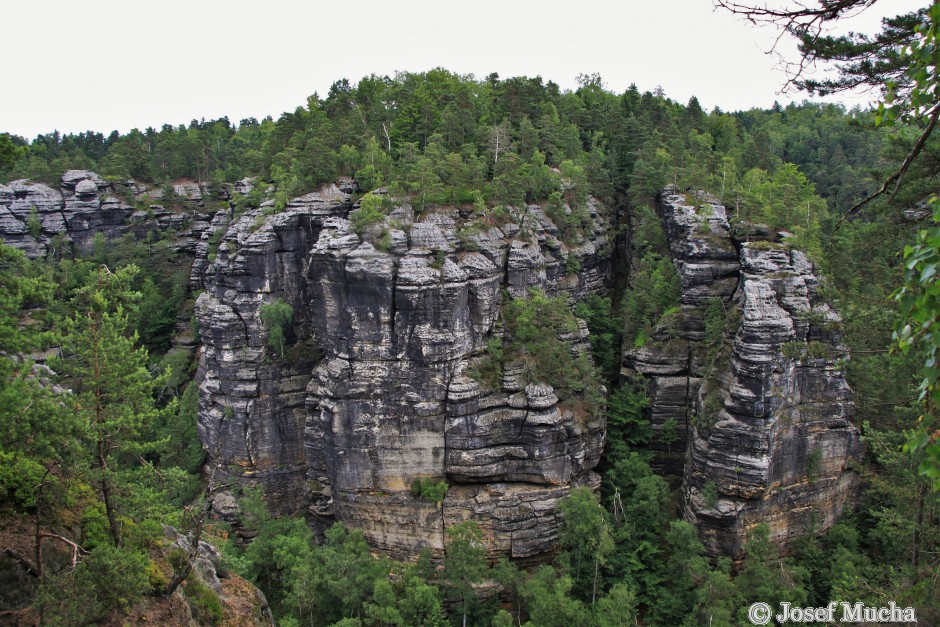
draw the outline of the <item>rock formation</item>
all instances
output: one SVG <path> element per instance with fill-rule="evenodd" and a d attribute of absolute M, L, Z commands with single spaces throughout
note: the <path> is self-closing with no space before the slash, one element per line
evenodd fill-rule
<path fill-rule="evenodd" d="M 206 186 L 189 183 L 173 186 L 175 197 L 169 200 L 192 207 L 200 207 L 201 211 L 183 211 L 151 203 L 164 197 L 162 189 L 153 189 L 131 180 L 116 184 L 109 183 L 91 170 L 69 170 L 62 175 L 58 191 L 42 183 L 20 180 L 0 185 L 0 238 L 5 244 L 20 249 L 30 258 L 42 257 L 51 252 L 61 254 L 66 246 L 81 254 L 91 252 L 96 234 L 110 241 L 131 232 L 143 238 L 150 232 L 172 232 L 178 237 L 180 250 L 195 253 L 197 240 L 212 229 L 211 222 L 219 208 L 202 208 L 209 193 Z"/>
<path fill-rule="evenodd" d="M 665 227 L 675 265 L 682 281 L 681 308 L 671 336 L 627 354 L 629 363 L 650 381 L 653 427 L 661 429 L 665 418 L 675 418 L 682 441 L 673 445 L 685 451 L 681 462 L 683 516 L 696 525 L 710 553 L 740 556 L 748 529 L 761 522 L 769 524 L 772 539 L 782 545 L 802 532 L 829 527 L 853 498 L 856 476 L 852 468 L 861 455 L 860 433 L 850 420 L 853 414 L 852 395 L 845 379 L 844 362 L 849 357 L 839 334 L 840 319 L 819 294 L 819 280 L 805 255 L 784 243 L 756 241 L 734 245 L 724 209 L 712 196 L 680 194 L 672 187 L 659 196 L 657 209 Z M 721 313 L 724 328 L 719 337 L 706 338 L 708 308 Z"/>
<path fill-rule="evenodd" d="M 603 289 L 609 268 L 609 221 L 603 207 L 590 200 L 593 230 L 571 247 L 561 241 L 553 224 L 536 204 L 527 207 L 519 223 L 497 227 L 478 220 L 471 229 L 456 209 L 434 208 L 416 218 L 410 205 L 395 206 L 384 223 L 361 235 L 353 232 L 348 217 L 352 196 L 333 185 L 297 199 L 272 216 L 264 205 L 231 224 L 202 280 L 207 288 L 195 306 L 204 348 L 201 365 L 200 434 L 207 449 L 241 480 L 261 482 L 272 508 L 284 512 L 306 506 L 325 523 L 335 518 L 363 531 L 372 546 L 395 556 L 409 556 L 424 548 L 442 552 L 445 527 L 473 518 L 484 531 L 491 551 L 531 559 L 554 549 L 558 520 L 557 503 L 577 484 L 597 485 L 593 469 L 602 451 L 605 422 L 601 416 L 585 418 L 560 405 L 553 389 L 507 367 L 500 389 L 490 390 L 468 376 L 470 366 L 485 352 L 487 339 L 498 333 L 503 290 L 520 297 L 533 288 L 575 299 Z M 294 308 L 285 355 L 271 350 L 260 314 L 263 305 L 281 299 Z M 439 502 L 411 493 L 415 482 L 448 483 L 449 489 Z M 588 349 L 586 327 L 564 339 L 576 355 Z M 580 274 L 568 271 L 571 256 L 583 270 Z"/>
<path fill-rule="evenodd" d="M 661 195 L 657 207 L 681 286 L 679 310 L 661 321 L 655 333 L 644 346 L 627 351 L 624 356 L 624 374 L 636 372 L 648 376 L 652 426 L 655 434 L 650 447 L 657 453 L 654 464 L 660 471 L 680 477 L 684 467 L 690 420 L 706 366 L 699 346 L 705 335 L 704 313 L 710 299 L 716 298 L 726 303 L 736 291 L 739 272 L 738 253 L 732 241 L 724 208 L 713 197 L 702 197 L 696 207 L 688 204 L 682 196 Z"/>
<path fill-rule="evenodd" d="M 525 298 L 533 288 L 574 302 L 607 289 L 614 229 L 606 208 L 589 198 L 590 225 L 580 235 L 565 237 L 539 204 L 516 208 L 502 222 L 465 209 L 433 207 L 417 216 L 411 205 L 392 202 L 384 222 L 356 233 L 349 219 L 356 184 L 347 179 L 291 201 L 279 212 L 270 200 L 246 212 L 231 194 L 249 195 L 257 183 L 247 178 L 219 191 L 188 182 L 154 190 L 133 181 L 113 185 L 89 170 L 69 170 L 57 189 L 23 180 L 0 186 L 0 238 L 35 258 L 69 245 L 79 252 L 90 252 L 97 236 L 111 241 L 126 233 L 171 232 L 176 249 L 193 257 L 190 288 L 202 291 L 195 310 L 201 338 L 199 428 L 204 447 L 232 479 L 263 485 L 270 508 L 282 513 L 306 510 L 323 526 L 336 519 L 363 531 L 373 547 L 400 557 L 428 548 L 441 553 L 447 527 L 471 518 L 482 526 L 490 551 L 538 561 L 555 548 L 559 503 L 575 485 L 599 485 L 594 469 L 604 445 L 605 419 L 571 410 L 545 382 L 529 379 L 520 363 L 505 362 L 501 380 L 488 386 L 471 376 L 488 351 L 488 342 L 501 337 L 504 298 Z M 805 255 L 783 243 L 734 240 L 724 208 L 707 194 L 686 195 L 670 187 L 656 203 L 682 288 L 679 307 L 665 316 L 648 342 L 624 352 L 624 374 L 642 376 L 650 396 L 656 468 L 681 480 L 682 514 L 697 525 L 709 552 L 739 556 L 749 527 L 765 521 L 780 544 L 811 527 L 826 528 L 850 501 L 856 480 L 852 467 L 861 450 L 843 365 L 848 356 L 839 334 L 839 318 L 820 294 L 819 281 Z M 262 310 L 278 300 L 290 305 L 293 315 L 284 329 L 287 350 L 272 350 Z M 590 350 L 584 323 L 560 338 L 576 357 Z M 175 350 L 190 347 L 188 316 L 181 316 Z M 219 516 L 235 517 L 238 507 L 230 494 L 216 502 Z M 448 490 L 430 501 L 411 489 L 447 483 Z"/>

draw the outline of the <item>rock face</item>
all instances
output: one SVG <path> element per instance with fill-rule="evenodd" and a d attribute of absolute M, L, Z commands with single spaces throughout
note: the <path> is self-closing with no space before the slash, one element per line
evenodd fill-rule
<path fill-rule="evenodd" d="M 631 356 L 635 369 L 651 379 L 653 421 L 662 425 L 662 415 L 678 417 L 685 433 L 685 461 L 682 471 L 682 510 L 685 518 L 696 525 L 709 553 L 741 556 L 748 529 L 761 522 L 769 524 L 772 539 L 781 545 L 812 528 L 826 529 L 853 499 L 856 477 L 852 467 L 861 457 L 860 433 L 850 420 L 853 413 L 852 395 L 844 377 L 844 361 L 848 356 L 839 332 L 840 318 L 819 295 L 819 281 L 806 255 L 783 244 L 760 241 L 733 246 L 724 209 L 712 197 L 683 195 L 669 188 L 658 198 L 658 207 L 682 283 L 682 302 L 677 337 L 667 346 L 635 351 Z M 722 345 L 708 348 L 703 314 L 719 302 L 726 313 Z"/>
<path fill-rule="evenodd" d="M 224 567 L 222 555 L 216 547 L 205 541 L 199 541 L 197 549 L 192 552 L 192 538 L 172 527 L 164 526 L 164 541 L 161 546 L 165 558 L 170 561 L 170 555 L 177 553 L 194 556 L 188 581 L 196 580 L 211 590 L 218 597 L 222 610 L 221 624 L 264 627 L 273 626 L 275 622 L 268 602 L 262 591 Z M 198 624 L 186 599 L 184 589 L 180 586 L 169 599 L 159 599 L 168 606 L 161 613 L 188 619 L 189 624 Z M 152 606 L 149 613 L 135 607 L 129 615 L 123 618 L 128 622 L 153 622 L 160 605 Z M 173 601 L 178 601 L 179 608 L 174 606 Z"/>
<path fill-rule="evenodd" d="M 525 381 L 508 366 L 500 390 L 486 389 L 467 375 L 470 366 L 485 352 L 487 339 L 498 333 L 503 288 L 520 297 L 532 288 L 577 299 L 603 289 L 609 268 L 608 219 L 604 208 L 590 201 L 595 229 L 571 247 L 557 240 L 557 230 L 538 205 L 526 207 L 529 240 L 508 236 L 523 230 L 512 223 L 499 228 L 479 222 L 469 229 L 456 209 L 433 209 L 416 218 L 410 205 L 396 206 L 383 224 L 357 236 L 346 217 L 352 207 L 349 195 L 334 186 L 291 201 L 283 212 L 267 217 L 261 208 L 232 223 L 204 277 L 206 291 L 197 302 L 196 312 L 204 345 L 201 367 L 200 432 L 206 449 L 240 480 L 261 482 L 273 508 L 283 512 L 306 508 L 326 523 L 335 518 L 363 531 L 372 546 L 394 556 L 410 556 L 425 548 L 442 552 L 446 527 L 471 518 L 484 530 L 490 551 L 534 559 L 554 549 L 558 523 L 557 504 L 576 485 L 597 485 L 593 469 L 603 448 L 604 418 L 583 418 L 562 407 L 551 386 Z M 294 307 L 285 356 L 273 355 L 260 314 L 262 305 L 279 299 Z M 447 495 L 437 502 L 411 494 L 414 482 L 448 483 Z M 564 339 L 575 354 L 588 350 L 586 327 Z M 568 271 L 572 255 L 583 270 L 579 275 Z"/>
<path fill-rule="evenodd" d="M 648 377 L 651 402 L 651 422 L 655 434 L 651 446 L 655 453 L 654 466 L 667 474 L 681 476 L 685 462 L 690 420 L 707 365 L 699 346 L 705 335 L 705 312 L 711 298 L 727 303 L 737 288 L 739 269 L 738 253 L 730 237 L 730 230 L 724 207 L 713 197 L 703 196 L 692 206 L 683 196 L 666 191 L 659 199 L 656 208 L 664 227 L 672 258 L 681 282 L 681 292 L 679 310 L 662 321 L 653 336 L 644 346 L 626 352 L 623 359 L 625 374 L 639 373 Z"/>
<path fill-rule="evenodd" d="M 142 238 L 152 231 L 171 230 L 181 237 L 179 249 L 195 253 L 197 240 L 206 232 L 211 230 L 210 223 L 215 212 L 210 209 L 189 214 L 165 209 L 162 205 L 148 204 L 145 212 L 121 198 L 136 199 L 140 204 L 162 196 L 162 190 L 148 188 L 131 180 L 114 186 L 89 170 L 68 170 L 61 176 L 59 189 L 55 190 L 44 184 L 21 179 L 0 187 L 0 240 L 34 258 L 51 253 L 61 254 L 64 247 L 73 247 L 79 254 L 91 252 L 96 234 L 110 241 L 131 232 Z M 208 191 L 204 185 L 182 184 L 173 188 L 180 202 L 201 206 Z"/>

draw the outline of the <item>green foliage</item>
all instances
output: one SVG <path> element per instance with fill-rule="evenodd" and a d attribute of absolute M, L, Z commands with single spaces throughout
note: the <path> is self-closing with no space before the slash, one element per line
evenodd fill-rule
<path fill-rule="evenodd" d="M 805 342 L 795 341 L 790 341 L 781 345 L 781 353 L 785 358 L 797 361 L 823 359 L 830 359 L 832 355 L 831 349 L 827 343 L 816 341 Z"/>
<path fill-rule="evenodd" d="M 829 359 L 831 356 L 831 350 L 827 344 L 823 342 L 813 341 L 807 342 L 806 356 L 810 359 Z"/>
<path fill-rule="evenodd" d="M 447 528 L 444 561 L 445 574 L 449 594 L 454 598 L 458 611 L 462 613 L 465 622 L 467 616 L 475 607 L 478 602 L 474 586 L 481 582 L 488 569 L 482 532 L 478 525 L 470 519 Z"/>
<path fill-rule="evenodd" d="M 195 620 L 204 625 L 218 625 L 222 619 L 223 608 L 218 595 L 197 577 L 191 575 L 184 584 L 183 590 Z"/>
<path fill-rule="evenodd" d="M 441 481 L 437 482 L 429 478 L 416 478 L 411 484 L 410 491 L 413 496 L 422 498 L 433 503 L 439 503 L 443 501 L 449 487 L 446 481 Z"/>
<path fill-rule="evenodd" d="M 136 335 L 128 335 L 129 311 L 135 308 L 140 294 L 130 290 L 130 286 L 139 269 L 132 265 L 112 272 L 103 265 L 76 294 L 73 301 L 75 313 L 62 321 L 60 340 L 64 357 L 56 361 L 56 370 L 62 374 L 72 391 L 69 403 L 82 426 L 81 439 L 91 454 L 92 482 L 98 485 L 108 518 L 113 541 L 119 545 L 121 541 L 117 497 L 118 472 L 150 448 L 143 437 L 149 425 L 161 419 L 162 413 L 174 411 L 172 406 L 157 408 L 154 399 L 154 389 L 167 374 L 154 381 L 147 367 L 148 356 L 146 350 L 135 347 Z"/>
<path fill-rule="evenodd" d="M 38 213 L 35 206 L 33 206 L 26 223 L 27 231 L 32 238 L 38 240 L 41 234 L 42 226 L 38 216 Z"/>
<path fill-rule="evenodd" d="M 575 306 L 574 314 L 584 320 L 588 326 L 593 356 L 601 372 L 607 381 L 614 381 L 619 375 L 622 338 L 622 329 L 618 318 L 613 311 L 612 302 L 609 297 L 602 297 L 592 294 Z"/>
<path fill-rule="evenodd" d="M 649 444 L 652 439 L 653 434 L 649 419 L 645 411 L 649 405 L 649 398 L 640 390 L 641 383 L 637 380 L 628 380 L 611 393 L 607 401 L 608 440 L 609 458 L 616 459 L 626 454 L 629 449 L 638 450 Z"/>
<path fill-rule="evenodd" d="M 572 570 L 540 569 L 528 577 L 507 567 L 499 578 L 516 602 L 515 615 L 495 620 L 547 624 L 732 624 L 763 578 L 790 602 L 803 597 L 786 586 L 806 580 L 807 603 L 853 598 L 916 603 L 926 621 L 936 622 L 933 578 L 938 550 L 937 503 L 929 489 L 937 462 L 933 351 L 934 224 L 918 237 L 896 209 L 913 207 L 937 188 L 933 159 L 912 165 L 893 204 L 871 205 L 863 219 L 848 220 L 831 236 L 834 219 L 880 184 L 881 171 L 903 158 L 929 111 L 935 68 L 926 62 L 937 20 L 927 11 L 885 23 L 903 41 L 915 41 L 894 60 L 917 71 L 887 75 L 879 64 L 855 68 L 896 80 L 895 97 L 877 115 L 911 123 L 893 138 L 874 126 L 875 114 L 810 103 L 734 113 L 704 112 L 694 98 L 686 107 L 657 93 L 608 93 L 599 78 L 583 77 L 573 93 L 536 78 L 461 77 L 443 70 L 337 82 L 328 94 L 274 120 L 214 121 L 118 134 L 44 135 L 30 142 L 0 134 L 0 169 L 9 179 L 26 178 L 56 184 L 62 171 L 76 166 L 163 185 L 175 178 L 235 180 L 247 175 L 266 182 L 236 202 L 238 212 L 261 204 L 272 185 L 277 207 L 339 174 L 354 174 L 363 191 L 386 185 L 403 194 L 420 210 L 437 203 L 455 204 L 462 215 L 474 213 L 481 228 L 520 218 L 524 202 L 542 201 L 569 248 L 591 228 L 586 196 L 625 198 L 630 231 L 629 286 L 621 303 L 627 347 L 670 341 L 679 322 L 678 281 L 659 222 L 648 205 L 664 183 L 706 188 L 721 195 L 743 239 L 750 239 L 758 222 L 793 234 L 785 244 L 750 242 L 757 249 L 807 248 L 834 285 L 822 288 L 845 319 L 845 340 L 853 351 L 847 370 L 871 455 L 859 470 L 866 487 L 858 516 L 801 547 L 798 567 L 776 561 L 769 549 L 732 579 L 728 564 L 707 565 L 690 530 L 670 524 L 670 492 L 641 451 L 652 439 L 643 385 L 626 381 L 608 399 L 608 448 L 603 463 L 603 500 L 614 550 L 604 554 L 593 614 L 583 600 L 590 572 L 570 566 L 590 561 L 575 537 L 560 562 Z M 114 547 L 101 478 L 114 485 L 123 550 L 147 537 L 156 521 L 174 520 L 191 497 L 202 452 L 195 435 L 197 392 L 186 355 L 170 354 L 165 362 L 173 371 L 158 405 L 181 393 L 179 405 L 153 415 L 149 404 L 105 418 L 103 426 L 128 417 L 128 426 L 101 432 L 115 448 L 106 458 L 106 471 L 95 460 L 96 439 L 87 403 L 57 396 L 42 378 L 87 392 L 88 368 L 60 368 L 63 380 L 12 356 L 58 345 L 48 332 L 93 311 L 70 297 L 97 281 L 99 263 L 114 269 L 134 259 L 142 269 L 126 288 L 142 295 L 122 302 L 126 322 L 110 326 L 111 348 L 125 352 L 130 398 L 147 387 L 140 366 L 155 367 L 135 354 L 134 331 L 152 354 L 166 351 L 188 284 L 170 245 L 97 237 L 89 261 L 64 259 L 42 267 L 0 247 L 0 488 L 7 506 L 35 509 L 44 526 L 65 503 L 74 508 L 83 547 Z M 256 540 L 235 558 L 267 592 L 280 619 L 297 624 L 443 624 L 442 594 L 420 569 L 373 558 L 361 535 L 338 527 L 316 546 L 304 520 L 255 517 Z M 586 396 L 599 412 L 599 379 L 556 338 L 572 331 L 570 310 L 528 298 L 506 304 L 504 338 L 493 337 L 473 375 L 498 388 L 504 361 L 524 361 L 530 380 L 548 380 L 570 406 Z M 610 383 L 618 379 L 620 333 L 610 301 L 591 298 L 576 309 L 590 328 L 593 353 Z M 382 241 L 387 208 L 380 194 L 368 195 L 350 217 L 356 232 Z M 709 302 L 704 313 L 707 363 L 721 360 L 720 347 L 736 312 Z M 781 347 L 790 359 L 829 359 L 826 343 L 802 342 Z M 468 577 L 444 570 L 438 577 L 458 604 Z M 47 593 L 49 617 L 79 597 L 75 593 Z M 715 388 L 707 388 L 705 422 L 722 402 Z M 467 618 L 484 623 L 491 613 L 473 601 Z M 286 357 L 288 314 L 275 353 Z M 895 325 L 904 350 L 887 353 Z M 898 284 L 902 319 L 887 299 Z M 658 434 L 670 442 L 678 429 L 674 422 Z M 73 343 L 64 358 L 76 363 L 82 353 Z M 210 239 L 212 259 L 223 236 L 221 230 Z M 48 468 L 63 476 L 39 486 Z M 896 251 L 913 240 L 900 265 Z M 902 432 L 923 418 L 911 439 Z M 926 381 L 923 405 L 915 381 Z M 31 214 L 27 230 L 34 232 L 39 217 Z M 923 154 L 936 152 L 931 138 Z M 907 439 L 910 456 L 898 450 Z"/>
<path fill-rule="evenodd" d="M 140 288 L 142 296 L 137 314 L 136 326 L 142 343 L 152 351 L 164 352 L 168 349 L 175 329 L 176 316 L 181 304 L 184 291 L 177 283 L 169 297 L 159 289 L 151 277 L 145 277 Z"/>
<path fill-rule="evenodd" d="M 447 258 L 446 252 L 442 250 L 436 252 L 434 258 L 431 262 L 430 266 L 435 269 L 439 270 L 442 269 Z"/>
<path fill-rule="evenodd" d="M 933 198 L 931 202 L 933 213 L 933 223 L 930 228 L 919 231 L 915 245 L 904 247 L 904 283 L 896 293 L 895 298 L 900 306 L 902 317 L 895 330 L 894 337 L 902 351 L 906 353 L 915 346 L 924 362 L 918 390 L 920 399 L 927 409 L 920 417 L 918 428 L 906 445 L 911 452 L 924 451 L 919 471 L 933 481 L 935 490 L 940 490 L 940 442 L 935 441 L 940 430 L 940 421 L 936 411 L 930 411 L 940 400 L 940 364 L 937 359 L 940 354 L 940 323 L 940 285 L 937 280 L 937 271 L 940 267 L 940 200 Z"/>
<path fill-rule="evenodd" d="M 287 340 L 285 329 L 290 323 L 293 316 L 293 307 L 279 298 L 272 302 L 263 304 L 259 307 L 259 314 L 268 334 L 268 344 L 279 357 L 284 357 Z"/>
<path fill-rule="evenodd" d="M 198 386 L 196 382 L 191 382 L 186 385 L 177 405 L 177 412 L 165 412 L 163 422 L 155 426 L 155 433 L 160 444 L 157 451 L 161 465 L 181 468 L 194 475 L 198 474 L 205 460 L 205 454 L 200 441 L 197 428 L 198 414 Z"/>
<path fill-rule="evenodd" d="M 796 606 L 804 606 L 807 599 L 805 584 L 809 574 L 801 567 L 795 566 L 784 560 L 782 569 L 778 563 L 780 559 L 775 546 L 770 539 L 768 525 L 761 523 L 753 528 L 745 545 L 745 557 L 743 566 L 735 581 L 735 585 L 744 602 L 738 612 L 740 620 L 746 620 L 747 607 L 752 603 L 760 600 L 777 608 L 781 602 L 786 601 Z"/>
<path fill-rule="evenodd" d="M 36 604 L 43 612 L 44 623 L 65 625 L 91 624 L 103 621 L 113 612 L 125 612 L 149 589 L 148 568 L 149 560 L 144 554 L 133 550 L 117 548 L 106 543 L 97 547 L 70 572 L 66 571 L 43 581 L 37 596 Z"/>
<path fill-rule="evenodd" d="M 713 481 L 709 481 L 704 485 L 702 493 L 707 508 L 713 508 L 717 505 L 719 497 L 717 486 Z"/>
<path fill-rule="evenodd" d="M 705 372 L 710 371 L 715 365 L 722 347 L 726 327 L 727 315 L 724 302 L 719 298 L 710 298 L 706 303 L 704 315 L 704 324 L 705 332 L 702 344 L 704 354 Z"/>
<path fill-rule="evenodd" d="M 822 459 L 822 448 L 815 448 L 807 454 L 806 463 L 806 474 L 810 482 L 814 482 L 820 472 Z"/>
<path fill-rule="evenodd" d="M 636 210 L 633 229 L 634 235 L 629 288 L 624 293 L 621 309 L 624 321 L 623 337 L 632 345 L 642 346 L 641 339 L 653 336 L 658 322 L 679 302 L 680 282 L 667 249 L 664 233 L 658 219 L 649 208 L 642 207 Z"/>
<path fill-rule="evenodd" d="M 385 220 L 386 214 L 382 197 L 374 194 L 367 194 L 359 200 L 360 206 L 349 214 L 349 218 L 353 231 L 361 236 L 372 227 L 382 223 Z"/>
<path fill-rule="evenodd" d="M 802 359 L 805 353 L 805 343 L 798 341 L 789 341 L 781 345 L 781 350 L 782 354 L 786 359 L 795 360 L 797 361 Z"/>
<path fill-rule="evenodd" d="M 255 182 L 253 187 L 247 194 L 243 195 L 236 193 L 233 198 L 235 205 L 234 216 L 237 217 L 242 215 L 247 211 L 254 208 L 258 208 L 265 200 L 265 185 Z"/>
<path fill-rule="evenodd" d="M 348 530 L 339 522 L 327 530 L 322 544 L 317 544 L 306 522 L 300 518 L 274 518 L 267 512 L 259 491 L 252 491 L 240 503 L 247 529 L 257 534 L 242 555 L 234 554 L 229 546 L 227 560 L 260 586 L 271 603 L 279 622 L 319 625 L 337 624 L 341 621 L 359 620 L 350 617 L 362 617 L 369 624 L 440 626 L 444 624 L 441 592 L 426 580 L 432 574 L 426 555 L 413 564 L 396 563 L 372 555 L 361 531 Z M 452 550 L 460 552 L 459 542 Z"/>
<path fill-rule="evenodd" d="M 655 624 L 687 624 L 696 606 L 697 582 L 706 576 L 711 567 L 704 556 L 704 548 L 699 540 L 696 528 L 684 521 L 674 520 L 669 525 L 665 538 L 669 557 L 665 567 L 667 578 L 656 597 L 656 601 L 650 608 L 650 617 Z"/>
<path fill-rule="evenodd" d="M 578 321 L 570 309 L 564 297 L 549 298 L 534 289 L 527 298 L 515 298 L 505 304 L 503 309 L 505 336 L 503 344 L 503 360 L 519 360 L 526 366 L 526 378 L 532 382 L 543 382 L 551 385 L 561 400 L 575 402 L 583 412 L 592 415 L 601 410 L 602 400 L 600 393 L 601 385 L 597 370 L 585 354 L 578 358 L 572 355 L 569 343 L 561 338 L 578 332 Z"/>
<path fill-rule="evenodd" d="M 605 596 L 597 600 L 595 607 L 595 619 L 598 625 L 605 626 L 624 626 L 637 623 L 637 602 L 635 592 L 628 586 L 618 582 L 612 586 Z"/>
<path fill-rule="evenodd" d="M 662 190 L 665 185 L 675 181 L 677 173 L 674 157 L 667 148 L 662 145 L 662 138 L 658 133 L 654 133 L 642 147 L 630 175 L 630 194 L 633 204 L 641 206 L 650 204 L 655 194 Z"/>
<path fill-rule="evenodd" d="M 569 595 L 573 585 L 571 578 L 564 576 L 559 577 L 550 566 L 539 566 L 523 586 L 523 596 L 529 609 L 530 620 L 525 626 L 565 627 L 572 625 L 587 625 L 591 623 L 591 612 L 582 601 Z"/>
<path fill-rule="evenodd" d="M 13 166 L 16 162 L 22 151 L 16 144 L 9 134 L 5 133 L 0 134 L 0 171 L 5 170 Z"/>
<path fill-rule="evenodd" d="M 503 371 L 502 367 L 504 356 L 504 351 L 503 342 L 500 338 L 492 337 L 487 340 L 487 352 L 483 359 L 468 370 L 468 375 L 487 386 L 490 389 L 498 389 L 502 386 Z"/>
<path fill-rule="evenodd" d="M 607 565 L 602 574 L 607 585 L 623 583 L 635 588 L 641 602 L 652 604 L 663 581 L 662 534 L 668 519 L 667 508 L 669 489 L 664 479 L 653 473 L 648 462 L 648 454 L 635 451 L 627 451 L 615 457 L 610 454 L 606 460 L 607 468 L 603 476 L 602 491 L 605 509 L 611 512 L 610 532 L 616 547 L 609 555 Z"/>
<path fill-rule="evenodd" d="M 565 573 L 571 578 L 573 594 L 584 601 L 593 601 L 598 595 L 601 584 L 601 568 L 606 565 L 608 557 L 615 547 L 610 532 L 606 512 L 600 504 L 598 498 L 589 488 L 580 487 L 572 489 L 569 497 L 559 503 L 559 510 L 563 517 L 559 532 L 559 543 L 563 550 L 560 562 Z"/>
<path fill-rule="evenodd" d="M 678 431 L 678 422 L 675 417 L 670 417 L 662 424 L 657 435 L 659 441 L 668 447 L 677 442 L 679 438 Z"/>
<path fill-rule="evenodd" d="M 0 502 L 11 502 L 24 509 L 35 507 L 38 494 L 38 487 L 42 482 L 47 470 L 34 459 L 0 451 Z"/>

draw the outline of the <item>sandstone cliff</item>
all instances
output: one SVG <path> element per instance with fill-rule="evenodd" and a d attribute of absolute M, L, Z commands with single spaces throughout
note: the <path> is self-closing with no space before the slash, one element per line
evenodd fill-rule
<path fill-rule="evenodd" d="M 263 206 L 232 223 L 201 280 L 207 287 L 195 306 L 204 348 L 201 365 L 200 432 L 208 452 L 222 460 L 233 476 L 262 484 L 273 509 L 284 512 L 306 507 L 323 522 L 338 519 L 364 532 L 372 546 L 396 556 L 409 556 L 424 548 L 442 552 L 446 527 L 471 517 L 481 525 L 492 551 L 527 559 L 553 550 L 558 520 L 556 504 L 576 485 L 598 483 L 592 470 L 601 455 L 605 425 L 602 415 L 585 417 L 560 404 L 554 390 L 507 365 L 501 384 L 490 390 L 467 375 L 472 365 L 485 353 L 487 340 L 499 334 L 503 292 L 522 298 L 532 288 L 574 299 L 603 290 L 609 267 L 609 219 L 604 208 L 590 200 L 591 226 L 582 238 L 566 244 L 540 206 L 532 205 L 500 227 L 449 208 L 434 208 L 418 216 L 408 204 L 395 205 L 383 224 L 359 236 L 346 218 L 352 207 L 350 190 L 332 186 L 293 200 L 278 214 Z M 262 305 L 281 299 L 295 312 L 287 333 L 289 348 L 280 356 L 270 348 L 260 314 Z M 438 502 L 417 496 L 410 490 L 414 482 L 449 483 L 447 494 Z M 563 339 L 577 355 L 589 349 L 584 325 Z"/>
<path fill-rule="evenodd" d="M 760 241 L 738 244 L 731 236 L 725 209 L 712 197 L 667 189 L 658 198 L 657 209 L 666 231 L 673 259 L 682 283 L 680 312 L 668 331 L 662 329 L 653 343 L 628 353 L 625 361 L 650 382 L 653 427 L 660 430 L 669 417 L 679 424 L 680 441 L 672 446 L 685 454 L 671 459 L 682 478 L 682 510 L 685 518 L 696 525 L 710 553 L 740 556 L 748 529 L 761 522 L 770 524 L 772 539 L 781 544 L 810 529 L 826 529 L 853 499 L 857 476 L 853 470 L 861 455 L 859 431 L 852 423 L 852 394 L 845 380 L 844 363 L 848 356 L 839 332 L 840 319 L 820 295 L 819 280 L 805 255 L 783 243 Z"/>
<path fill-rule="evenodd" d="M 196 242 L 213 230 L 211 222 L 220 207 L 205 207 L 204 197 L 211 196 L 208 187 L 191 183 L 175 185 L 169 198 L 161 188 L 152 188 L 131 180 L 115 183 L 108 182 L 94 172 L 86 170 L 68 170 L 61 176 L 58 191 L 42 183 L 20 180 L 0 185 L 0 239 L 4 244 L 20 249 L 31 259 L 49 254 L 91 253 L 96 234 L 110 241 L 130 232 L 142 238 L 151 232 L 167 232 L 176 234 L 180 251 L 194 252 Z M 230 194 L 224 187 L 213 195 L 225 202 Z M 165 201 L 174 205 L 168 208 L 156 203 Z"/>
<path fill-rule="evenodd" d="M 546 382 L 530 379 L 522 363 L 504 363 L 500 382 L 484 384 L 472 376 L 492 341 L 503 336 L 502 314 L 505 298 L 524 298 L 532 288 L 576 302 L 589 294 L 605 292 L 612 266 L 613 227 L 608 210 L 592 199 L 588 203 L 589 225 L 568 239 L 538 204 L 519 208 L 497 221 L 466 209 L 434 208 L 418 215 L 409 204 L 397 203 L 382 223 L 357 234 L 349 221 L 355 183 L 347 180 L 292 200 L 277 213 L 271 201 L 245 213 L 229 202 L 232 191 L 247 195 L 255 184 L 247 179 L 215 191 L 193 183 L 155 190 L 131 181 L 112 185 L 91 171 L 73 170 L 62 175 L 59 190 L 24 180 L 0 186 L 0 236 L 34 258 L 70 245 L 79 252 L 90 251 L 97 235 L 111 241 L 125 233 L 172 232 L 176 249 L 192 256 L 191 288 L 203 291 L 195 308 L 201 337 L 199 434 L 208 453 L 223 462 L 231 478 L 262 485 L 273 511 L 307 511 L 324 525 L 336 519 L 363 530 L 373 547 L 403 557 L 425 548 L 442 551 L 447 527 L 472 517 L 484 529 L 491 551 L 535 560 L 554 549 L 559 503 L 575 485 L 598 485 L 595 468 L 604 445 L 605 419 L 571 409 Z M 826 528 L 852 499 L 861 447 L 843 367 L 847 354 L 839 339 L 839 318 L 819 294 L 819 281 L 805 255 L 783 243 L 735 241 L 724 208 L 714 198 L 667 189 L 656 206 L 681 283 L 681 300 L 644 345 L 624 352 L 624 374 L 641 374 L 650 395 L 657 468 L 681 480 L 682 514 L 697 525 L 710 552 L 739 555 L 749 526 L 766 521 L 780 544 L 811 527 Z M 283 355 L 271 349 L 260 308 L 281 299 L 293 308 Z M 584 323 L 559 337 L 575 356 L 590 351 Z M 440 500 L 413 495 L 414 482 L 450 486 Z M 222 495 L 216 513 L 229 519 L 238 513 L 233 497 Z M 170 210 L 154 202 L 169 194 Z"/>

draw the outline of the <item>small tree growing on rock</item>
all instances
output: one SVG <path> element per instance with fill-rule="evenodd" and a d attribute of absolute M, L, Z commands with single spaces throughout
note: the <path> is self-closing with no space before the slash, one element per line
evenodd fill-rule
<path fill-rule="evenodd" d="M 268 344 L 280 357 L 284 356 L 286 344 L 285 326 L 290 323 L 293 313 L 293 307 L 279 298 L 273 302 L 261 305 L 260 310 L 260 315 L 263 323 L 268 334 Z"/>

